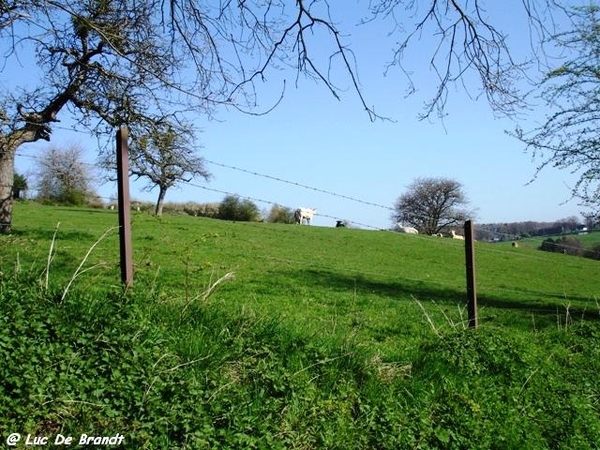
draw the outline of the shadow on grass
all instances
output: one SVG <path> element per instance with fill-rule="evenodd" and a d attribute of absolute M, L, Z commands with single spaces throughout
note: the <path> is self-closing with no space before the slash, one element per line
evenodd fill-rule
<path fill-rule="evenodd" d="M 436 282 L 409 280 L 400 278 L 396 281 L 379 281 L 360 274 L 353 276 L 315 269 L 291 271 L 285 275 L 293 281 L 308 286 L 325 287 L 342 291 L 346 291 L 355 289 L 359 292 L 370 292 L 387 297 L 392 300 L 404 301 L 412 297 L 421 301 L 433 300 L 439 305 L 448 305 L 454 307 L 458 304 L 463 305 L 467 303 L 466 292 L 461 290 L 442 285 L 436 286 Z M 514 299 L 506 297 L 483 295 L 478 295 L 478 308 L 490 308 L 506 310 L 522 315 L 530 321 L 531 313 L 538 317 L 545 316 L 548 323 L 554 323 L 558 315 L 566 316 L 567 312 L 571 319 L 600 320 L 600 312 L 595 302 L 587 298 L 573 296 L 567 299 L 555 294 L 547 294 L 525 290 L 514 293 L 524 298 Z M 553 303 L 552 298 L 561 299 Z"/>
<path fill-rule="evenodd" d="M 55 211 L 72 212 L 90 214 L 110 214 L 115 215 L 117 214 L 116 210 L 105 209 L 97 208 L 91 208 L 74 206 L 70 207 L 66 206 L 60 207 L 53 207 L 54 212 Z"/>
<path fill-rule="evenodd" d="M 18 237 L 51 241 L 55 233 L 55 229 L 30 228 L 26 229 L 17 229 L 12 230 L 12 234 Z M 94 242 L 98 237 L 97 235 L 81 230 L 63 230 L 59 229 L 56 236 L 56 240 L 84 240 Z"/>
<path fill-rule="evenodd" d="M 465 300 L 465 294 L 459 290 L 441 286 L 434 282 L 414 280 L 399 278 L 395 281 L 381 281 L 372 279 L 367 276 L 359 274 L 355 275 L 346 275 L 327 271 L 317 270 L 300 270 L 298 278 L 302 281 L 341 290 L 356 289 L 363 292 L 367 291 L 388 297 L 399 299 L 403 299 L 411 295 L 420 300 L 433 300 L 455 304 Z"/>

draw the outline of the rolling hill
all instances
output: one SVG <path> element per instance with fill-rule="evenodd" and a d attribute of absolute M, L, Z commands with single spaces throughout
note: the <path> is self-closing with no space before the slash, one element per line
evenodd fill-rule
<path fill-rule="evenodd" d="M 5 387 L 0 395 L 0 434 L 3 439 L 10 433 L 67 434 L 125 434 L 125 448 L 507 448 L 595 448 L 600 429 L 599 401 L 600 282 L 598 261 L 486 243 L 476 243 L 480 329 L 466 330 L 464 249 L 462 241 L 389 232 L 258 223 L 229 222 L 185 216 L 156 217 L 135 212 L 132 221 L 135 275 L 134 286 L 125 292 L 120 286 L 115 211 L 18 204 L 15 208 L 14 234 L 0 237 L 0 292 L 2 296 L 2 330 L 0 352 L 8 363 L 0 372 Z"/>

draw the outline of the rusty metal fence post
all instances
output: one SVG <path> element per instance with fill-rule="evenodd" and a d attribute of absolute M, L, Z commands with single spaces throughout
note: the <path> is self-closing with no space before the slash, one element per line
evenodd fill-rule
<path fill-rule="evenodd" d="M 474 227 L 471 220 L 467 220 L 464 225 L 465 245 L 466 278 L 467 282 L 468 312 L 469 328 L 478 328 L 477 305 L 476 280 L 475 271 L 474 238 Z"/>
<path fill-rule="evenodd" d="M 131 236 L 130 211 L 129 175 L 128 162 L 128 146 L 127 141 L 129 133 L 127 127 L 123 126 L 117 131 L 117 178 L 118 200 L 119 231 L 120 243 L 120 257 L 121 279 L 122 283 L 127 287 L 131 286 L 133 282 L 132 247 Z"/>

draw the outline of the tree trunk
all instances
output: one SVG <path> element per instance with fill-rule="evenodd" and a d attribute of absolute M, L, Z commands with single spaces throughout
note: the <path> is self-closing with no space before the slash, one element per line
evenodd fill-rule
<path fill-rule="evenodd" d="M 49 141 L 49 128 L 47 124 L 39 124 L 27 123 L 24 127 L 0 136 L 0 234 L 8 234 L 11 232 L 12 214 L 12 194 L 14 182 L 15 164 L 15 155 L 18 148 L 25 143 L 35 142 L 39 140 L 45 140 Z"/>
<path fill-rule="evenodd" d="M 164 199 L 167 191 L 167 189 L 159 186 L 159 194 L 155 208 L 155 214 L 156 216 L 160 216 L 162 215 Z"/>
<path fill-rule="evenodd" d="M 3 152 L 0 146 L 0 234 L 8 234 L 11 232 L 12 212 L 12 204 L 13 202 L 12 195 L 14 180 L 14 168 L 15 150 L 7 150 Z"/>

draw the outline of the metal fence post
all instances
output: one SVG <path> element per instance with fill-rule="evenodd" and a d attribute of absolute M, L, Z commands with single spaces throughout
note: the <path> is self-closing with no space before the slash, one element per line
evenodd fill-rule
<path fill-rule="evenodd" d="M 127 141 L 129 133 L 127 127 L 123 126 L 117 131 L 117 177 L 118 199 L 119 232 L 120 242 L 120 257 L 121 279 L 122 283 L 127 287 L 131 286 L 133 282 L 132 247 L 131 236 L 130 211 L 129 175 L 128 170 L 128 146 Z"/>
<path fill-rule="evenodd" d="M 476 283 L 475 270 L 474 239 L 474 227 L 471 220 L 467 220 L 464 225 L 465 243 L 466 280 L 467 280 L 468 313 L 469 328 L 478 328 L 477 305 Z"/>

